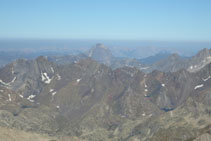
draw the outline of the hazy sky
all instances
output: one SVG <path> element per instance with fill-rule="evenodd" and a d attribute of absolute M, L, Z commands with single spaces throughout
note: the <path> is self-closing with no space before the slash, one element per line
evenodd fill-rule
<path fill-rule="evenodd" d="M 0 38 L 42 38 L 40 39 L 53 38 L 92 39 L 125 39 L 148 40 L 186 40 L 211 41 L 211 0 L 0 0 Z"/>

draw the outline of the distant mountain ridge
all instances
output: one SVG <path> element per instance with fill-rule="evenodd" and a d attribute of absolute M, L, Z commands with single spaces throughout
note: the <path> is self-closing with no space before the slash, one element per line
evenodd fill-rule
<path fill-rule="evenodd" d="M 50 61 L 51 60 L 58 63 L 58 59 L 59 60 L 65 64 L 67 64 L 79 60 L 83 58 L 92 58 L 92 59 L 108 66 L 114 69 L 126 66 L 135 67 L 143 71 L 148 73 L 153 71 L 156 70 L 167 72 L 175 72 L 182 69 L 185 69 L 191 72 L 194 72 L 199 70 L 205 66 L 207 64 L 211 62 L 210 55 L 210 50 L 208 49 L 204 49 L 194 56 L 190 57 L 182 57 L 175 53 L 173 54 L 165 53 L 161 53 L 154 56 L 148 57 L 144 59 L 140 59 L 118 58 L 112 55 L 112 52 L 106 47 L 102 44 L 99 43 L 94 46 L 88 51 L 84 54 L 80 54 L 75 56 L 66 56 L 65 58 L 62 56 L 54 57 L 50 57 Z M 57 58 L 57 62 L 56 60 L 55 58 Z"/>
<path fill-rule="evenodd" d="M 150 56 L 145 58 L 139 59 L 140 62 L 144 64 L 150 65 L 155 63 L 156 62 L 165 58 L 166 58 L 172 54 L 168 52 L 160 52 L 160 53 L 153 55 L 155 56 Z"/>
<path fill-rule="evenodd" d="M 186 69 L 191 72 L 197 71 L 202 68 L 207 64 L 210 62 L 210 51 L 209 49 L 205 49 L 201 50 L 198 54 L 194 56 L 189 58 L 185 58 L 180 56 L 176 54 L 170 54 L 167 52 L 157 54 L 157 55 L 141 59 L 120 58 L 113 56 L 112 52 L 107 47 L 100 43 L 98 43 L 85 53 L 81 53 L 73 55 L 59 55 L 49 54 L 48 58 L 49 60 L 58 64 L 68 64 L 79 61 L 80 59 L 87 58 L 89 57 L 114 69 L 125 66 L 137 67 L 139 69 L 145 72 L 151 72 L 154 70 L 158 70 L 168 72 L 168 71 L 173 72 L 177 71 L 181 69 Z M 10 58 L 2 56 L 3 59 L 1 59 L 0 65 L 5 65 L 13 60 L 15 60 L 21 56 L 28 59 L 32 59 L 36 57 L 36 54 L 32 55 L 28 55 L 28 58 L 26 55 L 22 55 L 20 54 L 19 56 L 15 55 L 15 56 L 11 54 Z"/>
<path fill-rule="evenodd" d="M 180 56 L 177 54 L 173 54 L 169 56 L 168 57 L 156 62 L 155 63 L 151 65 L 150 69 L 153 70 L 158 70 L 168 72 L 168 71 L 173 72 L 177 71 L 181 69 L 185 69 L 189 71 L 190 72 L 194 72 L 198 71 L 203 68 L 203 67 L 211 62 L 211 50 L 205 48 L 197 53 L 196 55 L 189 58 L 184 58 Z"/>

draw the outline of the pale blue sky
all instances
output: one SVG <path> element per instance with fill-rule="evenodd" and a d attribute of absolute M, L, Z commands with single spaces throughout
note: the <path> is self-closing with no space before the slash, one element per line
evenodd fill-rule
<path fill-rule="evenodd" d="M 17 38 L 62 39 L 115 39 L 153 40 L 178 41 L 182 40 L 195 41 L 211 41 L 211 0 L 0 0 L 0 38 Z"/>

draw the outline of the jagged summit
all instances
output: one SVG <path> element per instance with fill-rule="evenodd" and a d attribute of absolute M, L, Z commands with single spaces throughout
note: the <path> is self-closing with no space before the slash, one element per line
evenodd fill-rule
<path fill-rule="evenodd" d="M 95 60 L 105 64 L 109 64 L 107 65 L 111 64 L 112 59 L 114 58 L 110 50 L 102 44 L 100 43 L 97 44 L 88 51 L 88 56 Z"/>
<path fill-rule="evenodd" d="M 211 49 L 206 48 L 202 49 L 202 50 L 198 52 L 196 56 L 201 57 L 205 57 L 210 56 L 211 52 L 210 50 Z"/>
<path fill-rule="evenodd" d="M 177 53 L 173 53 L 173 54 L 168 57 L 170 58 L 180 58 L 180 55 Z"/>
<path fill-rule="evenodd" d="M 88 52 L 88 56 L 91 57 L 97 56 L 99 54 L 105 56 L 105 55 L 112 56 L 112 53 L 111 52 L 107 47 L 100 43 L 97 43 L 96 45 L 91 48 Z"/>
<path fill-rule="evenodd" d="M 190 58 L 189 63 L 188 71 L 193 72 L 194 72 L 198 71 L 211 62 L 211 50 L 206 48 L 204 48 L 204 49 L 200 51 L 194 56 Z"/>
<path fill-rule="evenodd" d="M 109 49 L 105 46 L 103 46 L 105 45 L 101 43 L 97 43 L 95 47 L 96 48 L 101 48 L 107 50 Z"/>

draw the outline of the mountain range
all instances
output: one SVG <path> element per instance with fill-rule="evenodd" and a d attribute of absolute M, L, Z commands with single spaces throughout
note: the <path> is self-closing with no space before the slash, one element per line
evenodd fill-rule
<path fill-rule="evenodd" d="M 211 95 L 210 91 L 211 77 L 210 49 L 204 49 L 194 56 L 189 58 L 185 58 L 175 54 L 158 57 L 157 61 L 153 61 L 136 59 L 120 58 L 113 56 L 109 49 L 101 44 L 97 44 L 87 52 L 76 55 L 56 56 L 51 56 L 47 57 L 41 56 L 35 59 L 18 59 L 6 65 L 0 69 L 0 135 L 1 139 L 15 140 L 27 140 L 37 138 L 37 140 L 56 140 L 60 141 L 79 140 L 102 141 L 106 140 L 111 141 L 173 141 L 211 141 Z"/>

